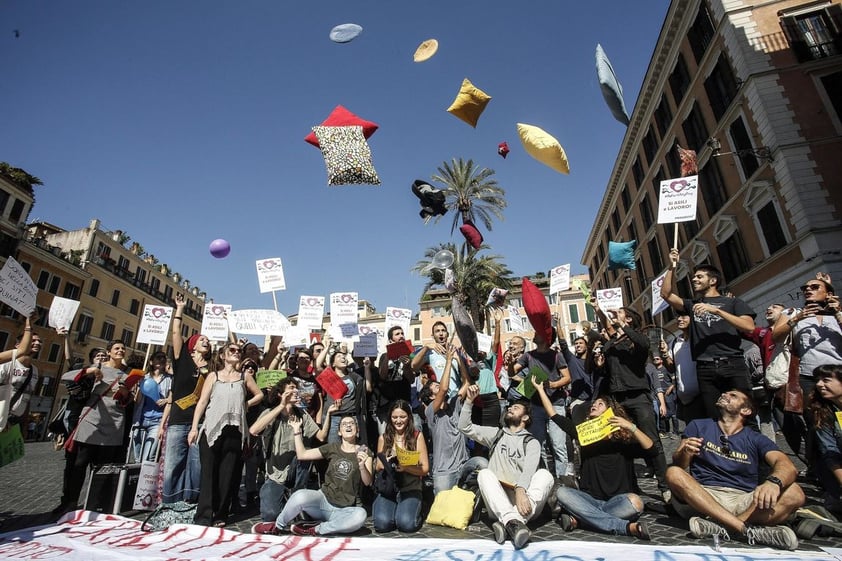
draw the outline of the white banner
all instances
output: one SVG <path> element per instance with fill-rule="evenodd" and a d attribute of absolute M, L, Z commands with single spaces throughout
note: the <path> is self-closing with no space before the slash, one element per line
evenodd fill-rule
<path fill-rule="evenodd" d="M 228 341 L 228 314 L 231 312 L 232 306 L 223 304 L 205 304 L 204 308 L 201 333 L 213 341 Z"/>
<path fill-rule="evenodd" d="M 9 256 L 0 273 L 0 302 L 7 304 L 16 311 L 25 316 L 29 316 L 35 308 L 38 289 L 26 271 L 13 257 Z"/>
<path fill-rule="evenodd" d="M 291 324 L 283 314 L 274 310 L 264 309 L 250 309 L 246 310 L 234 310 L 229 313 L 229 330 L 237 334 L 285 335 Z"/>
<path fill-rule="evenodd" d="M 387 306 L 385 314 L 385 330 L 387 335 L 389 329 L 393 326 L 398 326 L 402 328 L 406 340 L 410 338 L 410 326 L 412 318 L 412 313 L 411 309 L 392 307 Z M 386 340 L 386 344 L 390 343 Z"/>
<path fill-rule="evenodd" d="M 570 289 L 570 272 L 571 264 L 565 264 L 553 268 L 550 273 L 550 288 L 549 290 L 550 294 L 566 291 Z"/>
<path fill-rule="evenodd" d="M 284 273 L 281 258 L 266 258 L 268 259 L 257 260 L 256 265 L 259 284 L 261 293 L 272 292 L 276 290 L 286 290 Z"/>
<path fill-rule="evenodd" d="M 55 296 L 50 307 L 48 318 L 48 326 L 55 328 L 62 328 L 70 330 L 72 323 L 80 304 L 78 301 L 61 297 Z"/>
<path fill-rule="evenodd" d="M 471 532 L 460 533 L 465 537 L 445 539 L 413 538 L 394 539 L 356 536 L 308 537 L 290 535 L 270 536 L 236 532 L 229 529 L 176 524 L 157 532 L 143 532 L 141 521 L 114 515 L 78 511 L 67 515 L 58 523 L 0 534 L 0 558 L 12 561 L 39 559 L 59 559 L 63 561 L 156 561 L 164 559 L 195 561 L 214 559 L 233 559 L 255 561 L 303 560 L 314 561 L 467 561 L 482 560 L 505 561 L 549 561 L 556 560 L 597 561 L 695 561 L 710 559 L 718 561 L 757 561 L 773 559 L 808 561 L 834 561 L 840 549 L 826 547 L 824 552 L 801 549 L 795 553 L 779 552 L 765 548 L 748 549 L 739 542 L 723 542 L 720 551 L 712 551 L 710 538 L 692 546 L 666 545 L 649 545 L 578 540 L 534 541 L 523 550 L 513 550 L 511 543 L 499 545 L 491 539 L 470 538 Z M 443 533 L 455 531 L 444 529 Z"/>
<path fill-rule="evenodd" d="M 168 337 L 170 323 L 173 312 L 173 308 L 164 306 L 150 305 L 145 305 L 141 322 L 136 342 L 159 345 L 165 345 Z"/>
<path fill-rule="evenodd" d="M 331 325 L 341 329 L 343 339 L 352 339 L 358 337 L 358 292 L 341 292 L 339 293 L 331 293 L 330 298 L 330 311 Z"/>
<path fill-rule="evenodd" d="M 596 292 L 596 298 L 599 308 L 605 312 L 616 310 L 623 307 L 623 296 L 621 287 L 613 288 L 598 290 Z"/>
<path fill-rule="evenodd" d="M 698 193 L 698 175 L 660 181 L 659 209 L 657 223 L 661 224 L 691 221 L 696 218 Z"/>
<path fill-rule="evenodd" d="M 518 333 L 527 331 L 525 325 L 524 318 L 520 314 L 518 308 L 512 305 L 508 306 L 509 320 L 509 324 L 510 332 Z"/>
<path fill-rule="evenodd" d="M 665 310 L 669 307 L 669 303 L 661 297 L 661 289 L 667 272 L 665 272 L 651 282 L 652 305 L 652 309 L 651 313 L 654 320 L 654 316 Z"/>
<path fill-rule="evenodd" d="M 297 320 L 297 325 L 306 327 L 310 329 L 317 330 L 322 330 L 323 322 L 325 298 L 322 296 L 301 296 L 300 298 L 298 315 Z"/>
<path fill-rule="evenodd" d="M 310 344 L 309 337 L 309 330 L 306 326 L 296 325 L 289 326 L 283 339 L 286 345 L 290 348 L 300 346 L 307 346 Z"/>

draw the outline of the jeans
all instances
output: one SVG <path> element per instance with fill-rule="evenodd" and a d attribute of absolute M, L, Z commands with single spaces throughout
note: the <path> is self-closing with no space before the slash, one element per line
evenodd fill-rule
<path fill-rule="evenodd" d="M 158 439 L 159 422 L 154 422 L 149 426 L 145 426 L 141 425 L 132 427 L 131 437 L 134 461 L 138 463 L 145 461 L 157 461 Z"/>
<path fill-rule="evenodd" d="M 294 458 L 290 463 L 285 483 L 279 483 L 267 477 L 259 492 L 261 520 L 265 522 L 275 520 L 281 512 L 290 495 L 297 490 L 306 488 L 307 480 L 311 466 L 311 461 L 302 462 Z"/>
<path fill-rule="evenodd" d="M 187 437 L 192 425 L 171 425 L 167 427 L 164 466 L 164 477 L 162 493 L 162 503 L 167 504 L 179 501 L 196 502 L 199 494 L 201 471 L 199 445 L 188 446 Z"/>
<path fill-rule="evenodd" d="M 568 475 L 574 475 L 574 464 L 568 460 L 568 446 L 567 448 L 568 435 L 558 426 L 552 420 L 548 420 L 547 425 L 547 431 L 550 441 L 550 445 L 555 462 L 555 471 L 557 477 Z M 566 416 L 566 406 L 557 404 L 553 406 L 557 414 L 562 416 Z"/>
<path fill-rule="evenodd" d="M 454 486 L 462 483 L 473 471 L 488 468 L 488 459 L 480 456 L 476 456 L 468 459 L 468 460 L 459 471 L 455 471 L 439 474 L 434 474 L 432 477 L 434 490 L 434 494 L 438 494 L 439 492 L 453 488 Z"/>
<path fill-rule="evenodd" d="M 525 517 L 520 514 L 515 505 L 515 490 L 504 488 L 494 473 L 489 469 L 484 469 L 479 472 L 478 479 L 479 489 L 489 516 L 493 519 L 497 519 L 505 525 L 510 521 L 515 520 L 525 523 L 540 514 L 544 507 L 554 484 L 554 477 L 545 469 L 539 469 L 533 476 L 526 491 L 532 509 L 530 515 Z"/>
<path fill-rule="evenodd" d="M 719 411 L 716 406 L 716 402 L 721 394 L 732 389 L 739 389 L 751 397 L 752 393 L 750 378 L 748 370 L 742 357 L 730 358 L 728 362 L 720 363 L 697 361 L 696 370 L 702 399 L 707 418 L 719 419 Z"/>
<path fill-rule="evenodd" d="M 292 521 L 303 512 L 313 519 L 321 522 L 316 528 L 316 533 L 320 535 L 341 534 L 353 533 L 363 526 L 367 517 L 365 509 L 357 506 L 341 507 L 334 506 L 327 500 L 322 491 L 318 490 L 302 489 L 292 494 L 276 520 L 276 525 L 280 528 L 287 528 Z"/>
<path fill-rule="evenodd" d="M 621 494 L 606 500 L 597 499 L 585 492 L 574 488 L 566 487 L 559 487 L 556 494 L 560 506 L 567 512 L 575 517 L 582 527 L 604 533 L 618 535 L 628 535 L 628 521 L 636 520 L 642 514 L 633 505 L 630 499 L 630 494 Z"/>
<path fill-rule="evenodd" d="M 619 392 L 614 396 L 625 409 L 631 420 L 653 441 L 656 454 L 651 460 L 658 482 L 659 490 L 663 491 L 668 488 L 665 480 L 666 460 L 662 443 L 658 433 L 658 428 L 651 402 L 648 396 L 648 391 L 642 390 L 638 391 Z"/>
<path fill-rule="evenodd" d="M 423 521 L 421 517 L 422 495 L 421 491 L 407 491 L 398 493 L 397 502 L 378 495 L 375 499 L 372 509 L 373 526 L 376 532 L 388 532 L 396 529 L 402 532 L 416 532 L 421 526 Z"/>

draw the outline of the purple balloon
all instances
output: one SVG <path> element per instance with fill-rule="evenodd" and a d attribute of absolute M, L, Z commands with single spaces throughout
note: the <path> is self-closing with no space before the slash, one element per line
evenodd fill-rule
<path fill-rule="evenodd" d="M 224 258 L 229 254 L 231 248 L 229 242 L 223 239 L 215 239 L 210 243 L 209 250 L 212 256 L 219 259 Z"/>

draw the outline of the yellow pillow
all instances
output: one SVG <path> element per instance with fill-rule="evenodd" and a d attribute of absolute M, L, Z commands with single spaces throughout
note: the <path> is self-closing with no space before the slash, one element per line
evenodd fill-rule
<path fill-rule="evenodd" d="M 491 98 L 491 97 L 481 90 L 477 88 L 466 78 L 463 81 L 460 91 L 456 98 L 447 111 L 475 128 L 478 120 Z"/>
<path fill-rule="evenodd" d="M 473 492 L 455 486 L 451 489 L 443 491 L 437 494 L 429 512 L 426 522 L 430 524 L 452 527 L 463 530 L 467 528 L 470 519 L 473 512 L 474 503 L 476 496 Z"/>
<path fill-rule="evenodd" d="M 555 170 L 565 174 L 569 174 L 569 165 L 567 157 L 564 150 L 561 146 L 557 139 L 539 127 L 532 125 L 518 123 L 517 126 L 518 133 L 525 149 L 532 157 Z"/>

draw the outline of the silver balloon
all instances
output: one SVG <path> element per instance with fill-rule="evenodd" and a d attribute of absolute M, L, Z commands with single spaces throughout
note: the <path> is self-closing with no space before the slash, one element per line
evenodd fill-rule
<path fill-rule="evenodd" d="M 446 270 L 454 263 L 454 254 L 450 251 L 446 249 L 442 249 L 435 254 L 430 264 L 427 265 L 422 271 L 423 274 L 427 274 L 433 269 L 437 269 Z"/>

